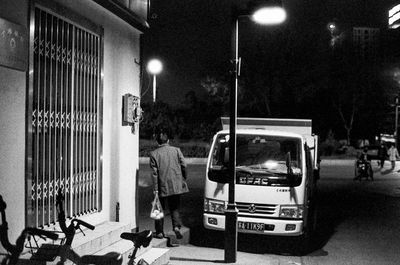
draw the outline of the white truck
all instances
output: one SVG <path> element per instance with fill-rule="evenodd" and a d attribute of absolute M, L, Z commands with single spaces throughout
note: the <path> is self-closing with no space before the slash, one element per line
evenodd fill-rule
<path fill-rule="evenodd" d="M 235 201 L 238 211 L 238 232 L 282 236 L 296 236 L 301 240 L 302 252 L 307 251 L 311 237 L 316 227 L 317 211 L 316 202 L 317 182 L 319 174 L 318 137 L 312 133 L 311 120 L 294 119 L 237 118 L 237 132 Z M 229 118 L 221 117 L 223 129 L 214 136 L 207 163 L 204 197 L 204 206 L 203 223 L 206 229 L 225 230 L 225 210 L 227 206 L 229 178 L 228 167 L 229 155 Z"/>

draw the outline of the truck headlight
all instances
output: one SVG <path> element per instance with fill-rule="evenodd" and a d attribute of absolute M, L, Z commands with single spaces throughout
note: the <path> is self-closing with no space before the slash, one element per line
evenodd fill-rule
<path fill-rule="evenodd" d="M 205 212 L 218 213 L 224 213 L 226 208 L 226 203 L 225 201 L 206 199 L 208 198 L 204 199 L 204 210 Z"/>
<path fill-rule="evenodd" d="M 283 205 L 280 207 L 280 211 L 279 216 L 283 218 L 302 218 L 303 216 L 303 206 L 297 205 Z"/>

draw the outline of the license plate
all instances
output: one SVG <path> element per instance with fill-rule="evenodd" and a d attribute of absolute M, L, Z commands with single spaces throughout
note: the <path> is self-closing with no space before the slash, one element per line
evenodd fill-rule
<path fill-rule="evenodd" d="M 243 222 L 239 221 L 238 224 L 238 229 L 241 230 L 245 230 L 260 231 L 264 231 L 264 223 L 259 223 L 247 222 Z"/>

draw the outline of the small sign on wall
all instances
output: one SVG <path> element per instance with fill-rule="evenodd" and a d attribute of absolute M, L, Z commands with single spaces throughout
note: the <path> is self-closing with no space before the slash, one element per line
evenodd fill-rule
<path fill-rule="evenodd" d="M 137 109 L 139 106 L 139 98 L 130 94 L 126 94 L 124 95 L 123 96 L 123 112 L 122 121 L 123 125 L 131 125 L 137 122 Z"/>
<path fill-rule="evenodd" d="M 22 26 L 8 21 L 4 19 L 0 18 L 0 65 L 19 70 L 23 71 L 27 71 L 28 53 L 28 39 L 27 32 L 26 28 Z"/>
<path fill-rule="evenodd" d="M 135 128 L 141 120 L 142 118 L 142 111 L 140 107 L 140 101 L 139 97 L 131 95 L 130 93 L 123 95 L 122 100 L 122 125 L 125 126 L 131 126 L 132 131 L 135 135 Z"/>

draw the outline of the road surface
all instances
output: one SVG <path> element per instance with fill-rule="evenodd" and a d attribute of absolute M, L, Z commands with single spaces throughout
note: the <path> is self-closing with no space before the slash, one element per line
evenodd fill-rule
<path fill-rule="evenodd" d="M 354 169 L 352 161 L 344 161 L 335 163 L 323 161 L 321 167 L 321 178 L 319 184 L 319 199 L 318 230 L 314 248 L 309 254 L 300 257 L 290 256 L 291 240 L 284 238 L 279 239 L 262 236 L 239 234 L 238 243 L 238 251 L 268 255 L 273 255 L 284 264 L 317 264 L 322 265 L 326 264 L 389 265 L 400 264 L 400 175 L 397 171 L 400 165 L 394 171 L 390 171 L 388 163 L 382 171 L 373 162 L 375 181 L 353 181 Z M 202 224 L 203 192 L 205 165 L 191 164 L 188 168 L 190 193 L 183 196 L 182 209 L 183 224 L 191 229 L 191 244 L 196 246 L 217 248 L 224 249 L 224 236 L 222 232 L 205 230 Z M 139 220 L 148 218 L 149 205 L 152 197 L 149 164 L 140 164 L 139 193 Z"/>

